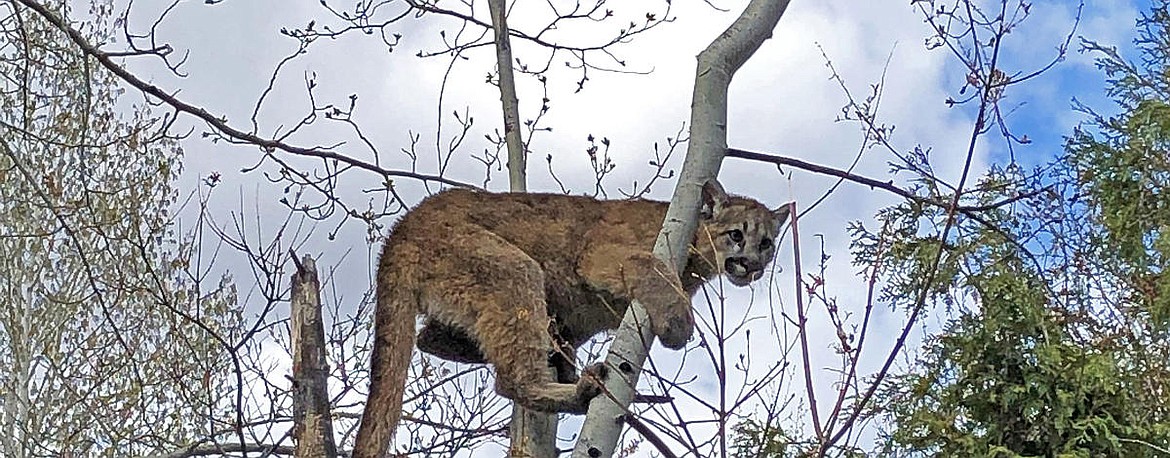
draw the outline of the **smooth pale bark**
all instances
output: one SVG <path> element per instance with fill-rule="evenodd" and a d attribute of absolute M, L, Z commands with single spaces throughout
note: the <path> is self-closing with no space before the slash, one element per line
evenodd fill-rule
<path fill-rule="evenodd" d="M 494 37 L 497 56 L 498 81 L 501 97 L 506 146 L 508 151 L 508 165 L 510 189 L 513 192 L 526 192 L 526 153 L 520 134 L 518 102 L 512 65 L 512 56 L 506 18 L 507 14 L 505 0 L 488 0 L 488 6 L 494 28 Z M 556 444 L 557 420 L 556 414 L 532 411 L 514 404 L 510 428 L 510 442 L 509 453 L 511 457 L 538 458 L 555 458 L 557 454 Z"/>
<path fill-rule="evenodd" d="M 683 268 L 696 227 L 702 184 L 716 177 L 726 152 L 727 102 L 728 88 L 734 74 L 771 34 L 790 1 L 785 0 L 752 0 L 734 23 L 699 54 L 692 103 L 690 138 L 687 152 L 667 215 L 654 247 L 654 254 L 680 272 Z M 606 364 L 613 369 L 605 385 L 609 393 L 597 397 L 592 402 L 572 457 L 577 458 L 612 457 L 623 425 L 620 419 L 634 398 L 638 378 L 654 338 L 647 321 L 644 307 L 635 301 L 627 311 L 607 355 Z"/>
<path fill-rule="evenodd" d="M 504 0 L 489 0 L 488 5 L 494 28 L 494 38 L 497 56 L 498 81 L 504 118 L 504 132 L 508 155 L 508 165 L 510 189 L 513 192 L 526 192 L 526 153 L 520 134 L 520 126 L 518 108 L 518 99 L 516 93 L 514 75 L 511 63 L 513 59 L 509 39 L 509 31 L 506 20 L 506 5 Z"/>
<path fill-rule="evenodd" d="M 324 333 L 319 290 L 319 282 L 314 260 L 307 255 L 296 264 L 297 270 L 292 276 L 290 326 L 293 356 L 293 418 L 296 443 L 294 456 L 298 458 L 332 458 L 337 456 L 333 432 L 327 384 L 329 371 L 325 351 Z"/>

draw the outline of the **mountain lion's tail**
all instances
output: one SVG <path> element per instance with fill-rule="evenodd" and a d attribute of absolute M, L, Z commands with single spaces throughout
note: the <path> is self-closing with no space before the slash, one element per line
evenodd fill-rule
<path fill-rule="evenodd" d="M 414 345 L 417 308 L 413 297 L 406 286 L 388 277 L 390 256 L 383 252 L 377 280 L 377 303 L 375 313 L 374 339 L 371 362 L 369 395 L 355 442 L 352 458 L 383 458 L 401 416 L 405 383 Z"/>

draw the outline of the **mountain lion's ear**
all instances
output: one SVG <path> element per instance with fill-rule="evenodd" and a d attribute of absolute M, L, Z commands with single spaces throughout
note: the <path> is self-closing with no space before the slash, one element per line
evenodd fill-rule
<path fill-rule="evenodd" d="M 781 206 L 775 209 L 771 210 L 772 213 L 777 220 L 777 227 L 781 226 L 788 220 L 792 206 L 790 202 L 781 205 Z"/>
<path fill-rule="evenodd" d="M 701 219 L 711 219 L 715 213 L 719 212 L 726 203 L 728 198 L 723 188 L 719 182 L 714 179 L 711 179 L 704 183 L 702 190 L 700 213 Z"/>

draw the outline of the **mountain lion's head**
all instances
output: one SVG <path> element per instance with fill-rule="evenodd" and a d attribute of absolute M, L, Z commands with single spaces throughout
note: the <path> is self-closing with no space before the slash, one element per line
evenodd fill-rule
<path fill-rule="evenodd" d="M 726 194 L 719 182 L 710 179 L 703 187 L 700 215 L 695 244 L 699 255 L 710 264 L 713 273 L 724 273 L 731 283 L 737 286 L 744 286 L 761 277 L 766 266 L 773 258 L 780 229 L 789 216 L 789 205 L 785 204 L 776 209 L 769 209 L 755 200 Z"/>

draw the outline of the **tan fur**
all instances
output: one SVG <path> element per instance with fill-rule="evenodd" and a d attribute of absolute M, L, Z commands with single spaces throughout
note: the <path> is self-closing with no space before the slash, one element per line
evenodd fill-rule
<path fill-rule="evenodd" d="M 577 378 L 572 365 L 576 347 L 602 331 L 617 328 L 631 300 L 638 300 L 648 308 L 653 333 L 670 349 L 682 348 L 693 333 L 690 299 L 703 282 L 725 271 L 733 284 L 744 285 L 760 276 L 773 255 L 773 243 L 788 214 L 787 206 L 772 211 L 753 199 L 727 195 L 713 180 L 704 187 L 704 208 L 685 272 L 680 276 L 650 253 L 667 211 L 667 203 L 642 200 L 600 201 L 588 197 L 516 193 L 496 194 L 453 189 L 430 196 L 401 218 L 392 230 L 380 256 L 377 278 L 377 303 L 370 392 L 353 453 L 354 458 L 379 458 L 385 451 L 401 414 L 403 391 L 413 346 L 415 317 L 427 316 L 418 340 L 419 348 L 444 358 L 466 362 L 491 362 L 496 369 L 496 392 L 524 406 L 541 411 L 583 413 L 590 399 L 600 392 L 593 377 Z M 547 378 L 548 355 L 552 352 L 560 384 Z M 603 367 L 589 370 L 596 376 L 604 376 Z"/>

